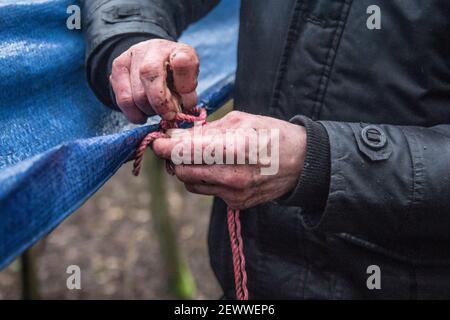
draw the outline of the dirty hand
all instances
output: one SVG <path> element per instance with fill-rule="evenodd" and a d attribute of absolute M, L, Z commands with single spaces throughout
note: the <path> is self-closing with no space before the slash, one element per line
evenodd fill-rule
<path fill-rule="evenodd" d="M 179 129 L 169 132 L 172 138 L 165 138 L 157 139 L 153 145 L 154 152 L 160 157 L 172 160 L 175 164 L 175 174 L 185 185 L 188 191 L 199 194 L 218 196 L 234 209 L 244 209 L 276 199 L 286 194 L 294 188 L 302 170 L 306 151 L 306 131 L 304 127 L 269 117 L 260 116 L 234 111 L 217 121 L 185 130 Z"/>
<path fill-rule="evenodd" d="M 197 104 L 197 96 L 195 91 L 197 86 L 197 78 L 199 71 L 199 60 L 194 48 L 187 45 L 160 39 L 154 39 L 139 43 L 131 47 L 121 55 L 114 60 L 110 80 L 119 107 L 127 118 L 134 123 L 145 123 L 148 114 L 152 114 L 152 109 L 165 120 L 172 120 L 177 112 L 181 111 L 181 106 L 189 110 Z"/>

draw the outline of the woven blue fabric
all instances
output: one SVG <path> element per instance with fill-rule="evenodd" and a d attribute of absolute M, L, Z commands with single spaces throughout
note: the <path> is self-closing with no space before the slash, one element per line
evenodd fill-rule
<path fill-rule="evenodd" d="M 111 111 L 100 104 L 87 86 L 84 71 L 84 42 L 81 31 L 71 31 L 66 28 L 67 7 L 75 1 L 63 0 L 0 0 L 0 214 L 0 269 L 4 267 L 23 251 L 49 232 L 84 202 L 114 174 L 124 162 L 131 159 L 140 140 L 149 132 L 157 129 L 158 117 L 150 119 L 146 126 L 137 127 L 129 124 L 120 113 Z M 236 58 L 239 0 L 223 0 L 221 4 L 205 18 L 188 29 L 180 40 L 196 47 L 202 63 L 199 87 L 200 99 L 210 112 L 229 99 L 233 88 Z"/>

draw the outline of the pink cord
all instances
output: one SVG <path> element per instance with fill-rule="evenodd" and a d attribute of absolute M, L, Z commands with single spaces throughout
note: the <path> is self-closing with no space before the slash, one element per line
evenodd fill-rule
<path fill-rule="evenodd" d="M 245 265 L 245 257 L 243 244 L 243 240 L 241 232 L 240 211 L 228 207 L 227 212 L 227 222 L 231 246 L 235 284 L 236 300 L 248 300 L 247 275 Z M 133 175 L 138 176 L 140 172 L 145 151 L 156 139 L 169 137 L 166 133 L 167 130 L 173 128 L 177 128 L 177 122 L 187 122 L 192 123 L 197 122 L 206 123 L 206 109 L 195 108 L 194 113 L 198 114 L 198 116 L 188 114 L 178 113 L 172 121 L 161 120 L 160 125 L 161 131 L 149 133 L 142 141 L 136 152 L 133 168 Z M 170 161 L 166 161 L 166 170 L 172 175 L 174 174 L 174 164 Z"/>
<path fill-rule="evenodd" d="M 243 246 L 243 239 L 241 233 L 240 215 L 240 211 L 232 209 L 228 206 L 227 213 L 228 229 L 230 238 L 232 253 L 236 296 L 237 300 L 248 300 L 247 277 L 245 266 L 245 258 Z"/>

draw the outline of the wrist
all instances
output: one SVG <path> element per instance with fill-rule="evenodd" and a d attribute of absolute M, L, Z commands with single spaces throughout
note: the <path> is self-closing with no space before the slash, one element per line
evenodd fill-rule
<path fill-rule="evenodd" d="M 288 165 L 288 169 L 287 171 L 290 177 L 292 177 L 294 181 L 290 186 L 289 190 L 292 191 L 295 187 L 298 182 L 298 179 L 301 175 L 304 165 L 306 156 L 307 144 L 307 131 L 305 127 L 297 124 L 289 123 L 289 139 L 293 142 L 287 144 L 289 149 L 287 153 L 281 153 L 280 156 L 284 154 L 290 155 L 285 159 L 281 159 L 282 162 L 286 161 Z"/>
<path fill-rule="evenodd" d="M 306 130 L 305 153 L 301 173 L 298 178 L 298 182 L 291 192 L 280 199 L 279 202 L 284 205 L 291 206 L 297 206 L 302 208 L 304 212 L 311 212 L 318 213 L 324 210 L 328 196 L 329 183 L 330 177 L 330 151 L 328 135 L 325 128 L 319 123 L 302 116 L 298 116 L 291 119 L 291 122 Z"/>

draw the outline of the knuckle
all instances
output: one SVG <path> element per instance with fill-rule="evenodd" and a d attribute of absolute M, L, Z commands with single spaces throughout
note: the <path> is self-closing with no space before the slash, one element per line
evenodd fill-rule
<path fill-rule="evenodd" d="M 112 64 L 112 70 L 114 71 L 123 70 L 121 69 L 126 68 L 126 63 L 124 57 L 125 56 L 120 56 L 115 59 L 114 60 Z"/>
<path fill-rule="evenodd" d="M 189 45 L 184 43 L 180 43 L 179 45 L 178 43 L 178 48 L 180 51 L 184 51 L 185 53 L 193 55 L 197 55 L 196 52 L 195 48 Z"/>
<path fill-rule="evenodd" d="M 122 93 L 118 95 L 116 99 L 117 100 L 117 104 L 122 107 L 129 107 L 134 106 L 134 102 L 133 97 L 129 94 Z"/>
<path fill-rule="evenodd" d="M 242 116 L 242 112 L 238 111 L 232 111 L 228 113 L 225 118 L 229 121 L 233 122 L 237 122 L 241 120 Z"/>
<path fill-rule="evenodd" d="M 153 81 L 161 75 L 159 71 L 159 66 L 155 63 L 148 62 L 144 64 L 139 68 L 139 74 L 142 79 Z"/>
<path fill-rule="evenodd" d="M 179 45 L 176 50 L 172 53 L 171 58 L 172 62 L 176 62 L 175 67 L 182 68 L 192 68 L 196 69 L 200 66 L 200 61 L 195 49 L 187 45 Z"/>
<path fill-rule="evenodd" d="M 112 70 L 113 72 L 117 70 L 122 64 L 119 59 L 120 58 L 117 58 L 113 60 L 112 66 Z"/>
<path fill-rule="evenodd" d="M 154 152 L 158 157 L 163 158 L 167 158 L 168 153 L 170 156 L 170 152 L 168 150 L 166 143 L 164 143 L 164 139 L 157 139 L 152 143 L 151 147 Z M 175 168 L 175 172 L 176 174 L 177 167 L 176 165 Z"/>

